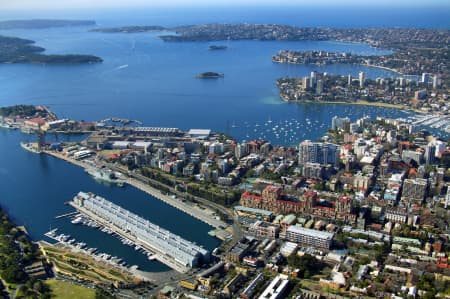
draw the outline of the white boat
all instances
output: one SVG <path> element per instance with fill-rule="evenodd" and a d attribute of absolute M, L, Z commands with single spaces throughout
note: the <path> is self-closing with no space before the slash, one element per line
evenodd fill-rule
<path fill-rule="evenodd" d="M 74 219 L 70 222 L 73 224 L 81 224 L 83 222 L 83 218 L 82 217 L 78 217 Z"/>

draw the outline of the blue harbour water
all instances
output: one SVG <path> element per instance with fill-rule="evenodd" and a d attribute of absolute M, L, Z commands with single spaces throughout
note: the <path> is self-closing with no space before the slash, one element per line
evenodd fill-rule
<path fill-rule="evenodd" d="M 366 45 L 331 42 L 274 42 L 240 41 L 217 43 L 165 43 L 158 39 L 157 33 L 119 34 L 88 33 L 92 26 L 35 30 L 0 30 L 0 34 L 32 39 L 48 53 L 81 53 L 98 55 L 104 59 L 102 64 L 69 66 L 15 65 L 0 65 L 0 106 L 23 103 L 47 105 L 61 117 L 83 120 L 99 120 L 109 117 L 118 117 L 142 120 L 145 125 L 176 127 L 183 129 L 206 128 L 228 133 L 240 140 L 264 138 L 276 144 L 293 145 L 304 139 L 318 139 L 329 128 L 332 116 L 348 116 L 353 120 L 368 114 L 372 116 L 403 117 L 408 113 L 392 109 L 360 106 L 287 103 L 279 99 L 274 81 L 281 76 L 306 76 L 313 70 L 335 74 L 358 76 L 358 71 L 364 71 L 369 78 L 397 76 L 385 70 L 353 65 L 337 65 L 320 67 L 273 64 L 270 57 L 281 49 L 344 51 L 360 54 L 383 54 L 387 51 L 372 48 Z M 39 241 L 50 228 L 56 228 L 108 253 L 122 257 L 129 263 L 151 271 L 164 271 L 167 267 L 157 262 L 150 262 L 145 257 L 106 234 L 90 228 L 72 225 L 68 219 L 55 220 L 55 216 L 72 210 L 63 204 L 81 190 L 94 192 L 147 218 L 151 221 L 209 249 L 214 248 L 220 242 L 206 234 L 212 228 L 142 192 L 130 187 L 120 188 L 101 185 L 84 173 L 82 169 L 51 157 L 34 155 L 20 149 L 19 142 L 34 137 L 15 131 L 0 130 L 0 205 L 8 211 L 17 223 L 25 225 L 33 238 Z M 450 18 L 436 19 L 449 13 L 433 10 L 419 12 L 413 9 L 410 13 L 398 12 L 398 18 L 387 18 L 395 12 L 374 11 L 370 13 L 364 10 L 345 18 L 334 10 L 314 10 L 310 9 L 258 10 L 173 10 L 107 11 L 87 11 L 27 13 L 0 13 L 0 19 L 40 17 L 93 19 L 103 26 L 137 25 L 141 24 L 170 26 L 195 23 L 228 22 L 277 23 L 306 26 L 359 27 L 373 26 L 394 27 L 412 26 L 448 28 Z M 207 71 L 216 71 L 226 74 L 222 80 L 198 80 L 194 75 Z M 225 44 L 231 49 L 224 51 L 208 51 L 209 44 Z M 84 136 L 49 136 L 49 139 L 75 140 Z M 277 135 L 273 133 L 275 127 L 284 129 Z"/>

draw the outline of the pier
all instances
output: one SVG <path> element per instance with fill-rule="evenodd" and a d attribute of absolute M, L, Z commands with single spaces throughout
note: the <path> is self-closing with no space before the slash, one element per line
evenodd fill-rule
<path fill-rule="evenodd" d="M 77 212 L 69 212 L 71 213 L 66 213 L 61 215 L 55 216 L 55 219 L 58 219 L 68 217 L 73 216 L 79 213 Z"/>
<path fill-rule="evenodd" d="M 149 251 L 154 253 L 155 259 L 162 263 L 179 272 L 184 273 L 188 272 L 189 268 L 178 265 L 173 261 L 166 257 L 163 252 L 158 252 L 147 244 L 138 240 L 137 238 L 129 234 L 101 218 L 87 210 L 83 208 L 78 206 L 72 202 L 69 204 L 79 212 L 96 222 L 105 227 L 111 230 L 111 231 L 119 236 L 124 238 L 132 242 L 136 245 L 144 248 Z"/>
<path fill-rule="evenodd" d="M 165 264 L 171 268 L 179 272 L 184 273 L 188 272 L 191 268 L 199 266 L 203 263 L 209 262 L 210 256 L 209 251 L 179 236 L 174 234 L 127 210 L 103 198 L 91 193 L 79 192 L 69 204 L 79 212 L 102 226 L 118 236 L 127 240 L 135 246 L 140 247 L 151 253 L 153 258 Z"/>

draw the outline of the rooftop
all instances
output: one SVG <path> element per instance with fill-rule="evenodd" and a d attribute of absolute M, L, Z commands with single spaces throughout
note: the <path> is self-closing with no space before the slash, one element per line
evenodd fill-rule
<path fill-rule="evenodd" d="M 270 211 L 260 209 L 252 208 L 241 206 L 236 206 L 233 208 L 237 211 L 247 212 L 257 214 L 268 216 L 271 216 L 273 213 Z"/>
<path fill-rule="evenodd" d="M 288 232 L 289 232 L 306 235 L 314 238 L 327 239 L 332 239 L 334 235 L 335 234 L 327 232 L 314 230 L 313 229 L 309 229 L 301 227 L 294 226 L 290 226 L 287 231 Z"/>
<path fill-rule="evenodd" d="M 211 130 L 209 129 L 190 129 L 188 132 L 189 135 L 200 135 L 204 136 L 202 135 L 209 136 L 211 134 Z"/>
<path fill-rule="evenodd" d="M 178 128 L 174 128 L 156 127 L 138 127 L 134 128 L 134 131 L 139 132 L 155 132 L 170 133 L 174 133 L 179 132 L 179 130 Z"/>

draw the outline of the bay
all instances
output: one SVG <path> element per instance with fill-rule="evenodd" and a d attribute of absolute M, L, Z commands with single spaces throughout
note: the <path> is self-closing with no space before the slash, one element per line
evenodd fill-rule
<path fill-rule="evenodd" d="M 230 49 L 226 51 L 208 51 L 209 43 L 163 43 L 156 33 L 121 34 L 88 33 L 89 26 L 38 30 L 0 30 L 0 34 L 32 39 L 47 49 L 46 53 L 62 54 L 69 53 L 93 54 L 104 58 L 103 64 L 67 66 L 17 65 L 0 65 L 0 106 L 19 104 L 45 104 L 62 117 L 83 120 L 99 120 L 109 117 L 118 117 L 142 120 L 146 126 L 165 126 L 183 128 L 206 128 L 229 133 L 238 139 L 266 138 L 275 144 L 294 145 L 304 139 L 317 139 L 327 130 L 333 116 L 348 116 L 353 120 L 368 114 L 399 118 L 409 114 L 393 109 L 345 105 L 328 105 L 285 103 L 280 100 L 274 83 L 277 78 L 284 76 L 307 76 L 314 70 L 336 74 L 357 76 L 359 71 L 364 71 L 369 78 L 397 76 L 393 73 L 368 67 L 336 65 L 323 67 L 272 64 L 270 57 L 281 49 L 343 51 L 359 54 L 382 54 L 387 52 L 364 45 L 333 42 L 270 42 L 244 41 L 224 42 Z M 33 137 L 16 132 L 0 130 L 0 203 L 17 223 L 25 225 L 34 240 L 43 239 L 43 233 L 55 227 L 105 252 L 122 257 L 130 264 L 136 264 L 145 270 L 162 271 L 168 269 L 163 265 L 149 260 L 110 236 L 90 228 L 72 225 L 68 219 L 55 220 L 55 216 L 72 210 L 63 204 L 81 190 L 94 192 L 147 218 L 151 221 L 209 249 L 216 247 L 219 242 L 206 234 L 210 227 L 163 203 L 131 187 L 119 188 L 98 184 L 81 169 L 50 157 L 33 155 L 20 149 L 19 142 Z M 305 26 L 361 27 L 368 26 L 394 27 L 414 24 L 419 27 L 449 28 L 447 12 L 435 10 L 410 10 L 386 13 L 380 10 L 356 11 L 281 8 L 248 10 L 240 9 L 170 9 L 82 11 L 0 12 L 0 19 L 40 17 L 79 18 L 95 19 L 102 26 L 141 25 L 160 25 L 171 26 L 197 23 L 230 22 L 276 23 Z M 205 71 L 216 71 L 226 74 L 222 80 L 198 80 L 195 75 Z M 49 140 L 76 140 L 76 136 L 49 136 Z M 289 133 L 276 135 L 271 132 L 275 126 L 286 128 Z"/>

